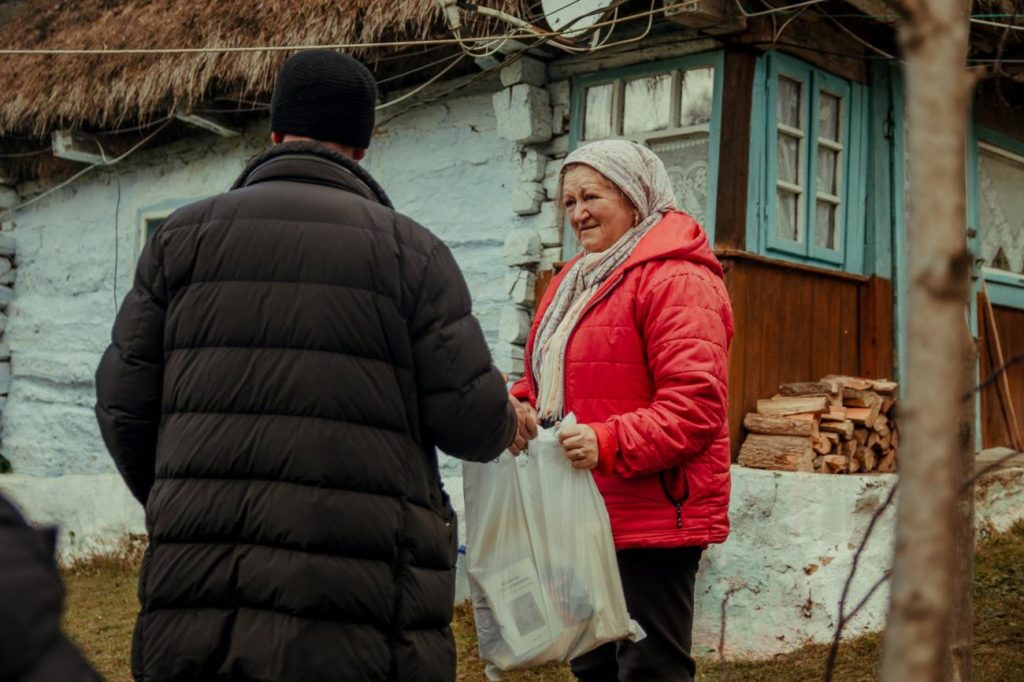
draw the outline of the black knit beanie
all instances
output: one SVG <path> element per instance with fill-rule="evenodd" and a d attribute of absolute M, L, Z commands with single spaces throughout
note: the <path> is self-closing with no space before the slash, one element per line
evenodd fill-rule
<path fill-rule="evenodd" d="M 368 148 L 374 126 L 377 91 L 373 75 L 363 64 L 351 56 L 324 49 L 299 52 L 284 62 L 277 79 L 271 104 L 271 130 L 276 133 L 297 135 L 363 149 Z"/>

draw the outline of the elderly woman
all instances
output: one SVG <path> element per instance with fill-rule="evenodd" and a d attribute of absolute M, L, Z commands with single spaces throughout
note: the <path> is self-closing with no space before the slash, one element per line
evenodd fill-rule
<path fill-rule="evenodd" d="M 727 537 L 730 451 L 727 422 L 727 353 L 733 330 L 731 309 L 720 266 L 702 229 L 687 215 L 676 210 L 666 167 L 650 149 L 625 140 L 608 140 L 585 145 L 567 156 L 561 171 L 562 203 L 584 250 L 553 280 L 539 308 L 528 342 L 525 376 L 511 387 L 512 395 L 530 407 L 530 416 L 546 426 L 573 412 L 580 425 L 561 429 L 560 436 L 566 455 L 576 469 L 591 470 L 609 513 L 627 606 L 648 636 L 636 643 L 625 641 L 606 645 L 572 661 L 572 671 L 580 680 L 693 680 L 695 665 L 690 654 L 695 576 L 703 549 Z"/>

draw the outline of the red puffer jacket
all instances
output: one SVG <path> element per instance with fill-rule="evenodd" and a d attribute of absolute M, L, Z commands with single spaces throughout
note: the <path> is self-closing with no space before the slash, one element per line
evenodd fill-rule
<path fill-rule="evenodd" d="M 688 215 L 672 211 L 641 240 L 626 263 L 608 277 L 582 315 L 568 342 L 564 370 L 564 409 L 593 428 L 599 440 L 599 463 L 593 474 L 608 508 L 616 548 L 698 546 L 725 541 L 729 531 L 730 453 L 727 419 L 727 355 L 733 331 L 732 313 L 719 262 L 712 253 L 706 235 Z M 531 358 L 537 327 L 570 263 L 553 279 L 539 307 L 525 352 Z M 525 376 L 512 387 L 513 396 L 536 405 L 536 384 L 528 361 Z"/>

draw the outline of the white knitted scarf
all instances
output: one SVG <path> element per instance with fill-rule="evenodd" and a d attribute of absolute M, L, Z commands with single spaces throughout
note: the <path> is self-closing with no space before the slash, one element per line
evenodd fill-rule
<path fill-rule="evenodd" d="M 627 140 L 604 140 L 582 146 L 568 155 L 562 165 L 561 175 L 573 164 L 582 164 L 597 170 L 624 193 L 639 213 L 640 221 L 603 252 L 586 254 L 575 262 L 562 280 L 537 329 L 531 358 L 533 374 L 541 390 L 538 405 L 543 419 L 561 418 L 564 409 L 564 361 L 569 337 L 588 306 L 576 305 L 581 297 L 591 298 L 609 276 L 625 263 L 639 242 L 662 218 L 665 213 L 674 209 L 675 199 L 668 174 L 661 160 L 648 148 Z M 548 377 L 543 372 L 554 373 Z M 555 335 L 561 327 L 563 332 Z"/>

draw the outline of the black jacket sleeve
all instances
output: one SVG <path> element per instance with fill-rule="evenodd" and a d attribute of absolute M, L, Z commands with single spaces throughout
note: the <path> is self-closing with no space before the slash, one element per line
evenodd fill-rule
<path fill-rule="evenodd" d="M 163 369 L 163 336 L 166 312 L 166 289 L 162 269 L 162 249 L 159 231 L 147 243 L 139 260 L 133 287 L 126 296 L 115 320 L 111 344 L 105 351 L 96 374 L 97 401 L 96 412 L 102 437 L 118 469 L 133 495 L 144 505 L 154 481 L 155 453 L 160 416 Z"/>
<path fill-rule="evenodd" d="M 29 527 L 12 505 L 0 495 L 0 681 L 41 682 L 56 680 L 71 682 L 97 682 L 99 678 L 71 642 L 62 633 L 60 628 L 63 592 L 53 552 L 55 537 L 54 530 L 39 530 Z"/>
<path fill-rule="evenodd" d="M 421 416 L 421 427 L 425 436 L 447 454 L 466 460 L 486 461 L 495 457 L 512 442 L 517 426 L 516 413 L 509 400 L 502 375 L 492 364 L 490 353 L 478 322 L 471 312 L 471 300 L 466 283 L 449 249 L 437 240 L 427 260 L 417 297 L 411 328 Z"/>

